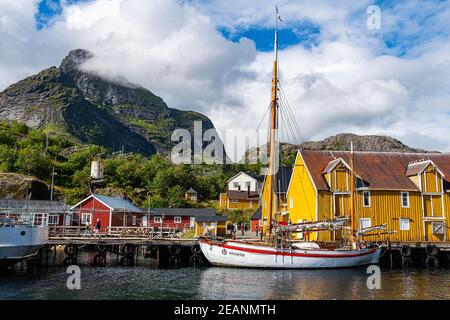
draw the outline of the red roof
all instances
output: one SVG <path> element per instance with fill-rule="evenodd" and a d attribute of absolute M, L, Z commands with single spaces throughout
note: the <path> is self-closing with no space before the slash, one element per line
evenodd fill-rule
<path fill-rule="evenodd" d="M 363 181 L 365 187 L 374 190 L 394 190 L 415 191 L 419 190 L 414 183 L 408 178 L 407 173 L 408 166 L 416 162 L 431 160 L 445 176 L 447 186 L 450 180 L 450 154 L 406 153 L 372 152 L 355 152 L 355 169 L 356 173 Z M 350 163 L 350 152 L 342 151 L 319 151 L 301 150 L 300 153 L 315 185 L 318 190 L 328 191 L 329 187 L 322 172 L 333 161 L 337 159 L 342 158 L 345 162 Z"/>

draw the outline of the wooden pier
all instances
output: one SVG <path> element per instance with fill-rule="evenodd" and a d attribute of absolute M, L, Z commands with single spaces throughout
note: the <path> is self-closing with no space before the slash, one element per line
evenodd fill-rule
<path fill-rule="evenodd" d="M 197 240 L 174 237 L 174 230 L 166 229 L 120 227 L 108 229 L 108 233 L 96 235 L 84 227 L 54 227 L 49 229 L 49 241 L 47 246 L 42 248 L 36 260 L 40 265 L 49 265 L 61 263 L 66 266 L 77 264 L 82 260 L 90 265 L 102 267 L 110 265 L 132 266 L 140 264 L 147 264 L 152 263 L 159 267 L 181 267 L 185 266 L 198 267 L 207 266 L 208 262 L 203 255 Z"/>

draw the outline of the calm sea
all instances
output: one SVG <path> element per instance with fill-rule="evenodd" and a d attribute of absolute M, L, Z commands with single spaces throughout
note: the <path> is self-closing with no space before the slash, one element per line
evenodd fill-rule
<path fill-rule="evenodd" d="M 68 290 L 66 284 L 68 276 L 63 268 L 36 269 L 31 272 L 22 272 L 15 270 L 0 274 L 0 299 L 226 299 L 340 299 L 450 299 L 450 269 L 381 270 L 381 290 L 369 290 L 366 284 L 368 275 L 365 268 L 340 270 L 263 270 L 220 268 L 203 268 L 159 269 L 151 267 L 124 268 L 120 267 L 104 268 L 81 267 L 81 290 Z"/>

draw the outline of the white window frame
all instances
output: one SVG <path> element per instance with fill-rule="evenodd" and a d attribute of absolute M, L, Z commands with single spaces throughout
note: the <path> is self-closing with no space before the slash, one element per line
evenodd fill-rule
<path fill-rule="evenodd" d="M 360 229 L 362 229 L 370 228 L 372 226 L 371 219 L 372 218 L 360 218 Z M 364 228 L 363 227 L 363 221 L 365 222 L 369 222 L 369 226 L 364 226 Z"/>
<path fill-rule="evenodd" d="M 48 225 L 59 225 L 59 215 L 49 215 L 48 218 Z M 52 220 L 54 219 L 56 218 L 56 222 Z"/>
<path fill-rule="evenodd" d="M 161 223 L 162 221 L 162 217 L 160 216 L 154 216 L 153 220 L 155 224 L 156 223 Z"/>
<path fill-rule="evenodd" d="M 239 182 L 233 182 L 233 188 L 239 188 L 239 184 L 240 186 Z"/>
<path fill-rule="evenodd" d="M 245 191 L 247 191 L 250 186 L 251 189 L 251 181 L 246 181 L 245 184 Z"/>
<path fill-rule="evenodd" d="M 363 207 L 366 208 L 370 208 L 371 206 L 371 195 L 370 191 L 365 190 L 364 192 L 363 190 L 362 202 L 363 200 Z M 366 205 L 365 201 L 365 197 L 366 193 L 368 196 L 368 205 Z"/>
<path fill-rule="evenodd" d="M 400 218 L 399 221 L 399 230 L 402 231 L 410 231 L 411 229 L 411 225 L 410 227 L 411 220 L 408 218 Z M 407 223 L 407 228 L 405 227 L 403 227 L 403 223 Z"/>
<path fill-rule="evenodd" d="M 132 225 L 135 226 L 137 225 L 137 217 L 133 215 L 132 218 Z"/>
<path fill-rule="evenodd" d="M 410 196 L 409 192 L 401 192 L 401 207 L 404 208 L 410 208 Z M 404 200 L 403 202 L 404 198 L 403 199 L 404 195 L 406 195 L 407 204 L 405 207 L 404 202 Z"/>
<path fill-rule="evenodd" d="M 82 213 L 81 220 L 81 224 L 85 226 L 88 221 L 91 226 L 92 222 L 92 214 L 90 213 Z"/>
<path fill-rule="evenodd" d="M 177 216 L 175 217 L 174 218 L 174 223 L 178 224 L 182 223 L 182 217 L 178 216 Z"/>

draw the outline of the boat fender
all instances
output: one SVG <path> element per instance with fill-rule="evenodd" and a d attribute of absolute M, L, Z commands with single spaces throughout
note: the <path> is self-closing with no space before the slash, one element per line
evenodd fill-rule
<path fill-rule="evenodd" d="M 179 255 L 181 253 L 182 249 L 183 248 L 179 245 L 171 245 L 169 248 L 169 252 L 170 254 L 176 256 L 174 255 Z"/>
<path fill-rule="evenodd" d="M 411 251 L 412 253 L 411 247 L 407 245 L 402 245 L 400 249 L 400 253 L 402 257 L 410 257 L 411 255 Z"/>
<path fill-rule="evenodd" d="M 134 251 L 134 247 L 133 244 L 128 243 L 128 244 L 123 245 L 122 248 L 122 254 L 127 255 L 132 255 Z"/>
<path fill-rule="evenodd" d="M 195 245 L 191 247 L 191 251 L 192 253 L 197 254 L 201 252 L 201 248 L 199 244 L 195 244 Z"/>
<path fill-rule="evenodd" d="M 68 266 L 76 265 L 77 263 L 76 258 L 75 258 L 71 256 L 70 256 L 66 258 L 65 258 L 63 262 L 63 265 L 67 267 Z"/>
<path fill-rule="evenodd" d="M 413 262 L 411 258 L 409 257 L 402 257 L 402 267 L 404 268 L 409 267 L 413 265 Z"/>
<path fill-rule="evenodd" d="M 439 259 L 435 256 L 428 256 L 425 261 L 426 265 L 430 266 L 432 265 L 437 267 L 438 265 L 439 267 Z"/>
<path fill-rule="evenodd" d="M 175 268 L 179 266 L 181 261 L 180 257 L 178 256 L 171 256 L 170 258 L 169 256 L 168 262 L 169 266 L 173 268 Z"/>
<path fill-rule="evenodd" d="M 133 265 L 133 259 L 127 256 L 123 256 L 125 257 L 122 257 L 120 262 L 122 266 L 126 266 L 128 267 Z"/>
<path fill-rule="evenodd" d="M 96 247 L 97 252 L 101 253 L 105 253 L 107 250 L 107 248 L 105 244 L 97 244 Z"/>
<path fill-rule="evenodd" d="M 66 247 L 65 245 L 64 252 L 68 257 L 72 256 L 76 255 L 77 250 L 77 246 L 75 245 L 67 245 Z"/>
<path fill-rule="evenodd" d="M 105 267 L 106 265 L 106 256 L 103 254 L 97 254 L 94 258 L 94 266 L 99 267 Z"/>
<path fill-rule="evenodd" d="M 203 259 L 200 255 L 196 254 L 195 254 L 190 257 L 190 261 L 189 262 L 191 267 L 201 267 L 203 264 Z"/>
<path fill-rule="evenodd" d="M 426 248 L 426 252 L 427 256 L 432 256 L 434 257 L 438 255 L 439 253 L 439 249 L 436 245 L 432 244 L 428 244 Z"/>

